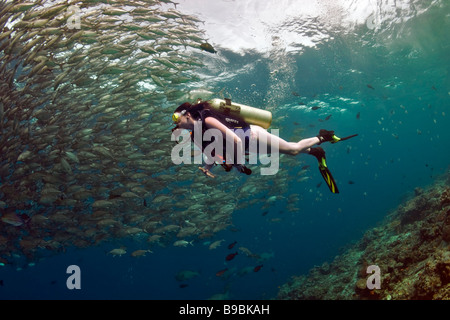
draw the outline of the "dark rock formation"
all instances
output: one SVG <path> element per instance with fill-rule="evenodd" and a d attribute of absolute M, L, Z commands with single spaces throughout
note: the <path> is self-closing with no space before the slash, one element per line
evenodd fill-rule
<path fill-rule="evenodd" d="M 308 275 L 293 277 L 290 283 L 283 285 L 280 289 L 277 299 L 380 299 L 450 299 L 450 171 L 444 177 L 438 180 L 435 184 L 424 190 L 416 188 L 413 198 L 401 205 L 387 216 L 381 225 L 366 232 L 362 239 L 343 254 L 335 258 L 333 262 L 311 269 Z M 368 279 L 373 276 L 367 272 L 367 268 L 373 264 L 379 267 L 380 289 L 368 289 Z"/>

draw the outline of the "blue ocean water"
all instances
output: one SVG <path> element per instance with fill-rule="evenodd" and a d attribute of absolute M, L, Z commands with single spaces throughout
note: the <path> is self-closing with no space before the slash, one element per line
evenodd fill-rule
<path fill-rule="evenodd" d="M 278 288 L 292 276 L 306 273 L 314 266 L 333 259 L 346 246 L 359 239 L 367 229 L 376 226 L 388 212 L 396 207 L 418 187 L 425 187 L 448 169 L 450 157 L 450 110 L 449 70 L 450 66 L 449 4 L 435 1 L 424 11 L 401 22 L 373 30 L 364 25 L 351 30 L 333 30 L 331 39 L 300 52 L 272 55 L 249 50 L 239 54 L 227 49 L 226 44 L 216 44 L 217 53 L 228 60 L 221 70 L 202 70 L 215 78 L 215 86 L 237 102 L 257 107 L 271 105 L 275 120 L 273 126 L 280 129 L 280 135 L 288 140 L 300 126 L 302 137 L 316 136 L 321 128 L 334 130 L 339 137 L 357 133 L 358 137 L 334 145 L 324 144 L 328 164 L 340 189 L 340 194 L 331 194 L 322 180 L 314 157 L 299 155 L 299 168 L 309 164 L 308 181 L 290 185 L 288 193 L 280 195 L 286 198 L 291 194 L 301 194 L 297 213 L 287 210 L 286 201 L 278 200 L 266 210 L 257 204 L 233 213 L 233 226 L 209 239 L 195 241 L 192 247 L 155 247 L 144 257 L 114 257 L 107 254 L 111 249 L 123 246 L 130 252 L 141 248 L 141 243 L 128 239 L 84 249 L 67 248 L 65 252 L 43 259 L 34 265 L 29 265 L 18 257 L 17 265 L 0 267 L 0 299 L 206 299 L 220 293 L 229 299 L 270 299 L 276 296 Z M 69 290 L 66 285 L 68 265 L 79 265 L 81 272 L 81 290 Z M 237 247 L 244 247 L 264 258 L 259 261 L 239 253 L 233 260 L 225 261 L 226 256 L 237 251 Z M 181 282 L 174 278 L 182 269 L 197 272 L 197 276 Z M 210 242 L 223 239 L 222 245 L 214 250 L 207 249 Z M 228 272 L 222 277 L 215 276 L 217 272 L 227 268 Z M 230 250 L 227 246 L 235 241 L 237 245 Z M 297 174 L 296 170 L 289 167 L 290 173 Z M 332 114 L 328 121 L 319 121 Z M 260 265 L 261 269 L 255 273 L 254 268 Z M 219 77 L 225 73 L 234 77 Z M 229 189 L 237 188 L 230 182 Z"/>

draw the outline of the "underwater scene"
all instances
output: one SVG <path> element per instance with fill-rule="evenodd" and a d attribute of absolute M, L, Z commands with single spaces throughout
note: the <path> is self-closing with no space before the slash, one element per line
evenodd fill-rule
<path fill-rule="evenodd" d="M 355 0 L 351 1 L 305 0 L 165 0 L 0 1 L 0 299 L 287 300 L 450 299 L 450 74 L 450 1 L 441 0 Z M 188 149 L 188 162 L 176 163 L 173 156 L 177 140 L 172 136 L 174 110 L 183 103 L 215 98 L 269 111 L 272 115 L 269 131 L 292 143 L 318 136 L 321 129 L 334 131 L 334 140 L 321 142 L 327 160 L 302 153 L 296 155 L 280 154 L 276 173 L 263 174 L 271 157 L 261 156 L 258 163 L 247 164 L 251 174 L 214 166 L 214 179 L 202 173 L 194 159 L 202 150 Z"/>

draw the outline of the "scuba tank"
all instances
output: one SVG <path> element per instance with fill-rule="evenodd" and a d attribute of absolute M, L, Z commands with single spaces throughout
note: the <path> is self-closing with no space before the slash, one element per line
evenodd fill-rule
<path fill-rule="evenodd" d="M 224 99 L 224 100 L 215 98 L 207 101 L 214 110 L 223 114 L 233 116 L 241 119 L 245 121 L 246 123 L 260 126 L 266 129 L 271 125 L 272 117 L 272 113 L 269 111 L 256 108 L 232 102 L 231 99 Z"/>

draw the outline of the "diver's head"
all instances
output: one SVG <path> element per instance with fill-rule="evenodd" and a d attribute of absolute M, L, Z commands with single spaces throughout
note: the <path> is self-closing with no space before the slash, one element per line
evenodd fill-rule
<path fill-rule="evenodd" d="M 195 120 L 193 116 L 192 117 L 191 109 L 192 105 L 190 103 L 186 102 L 181 105 L 175 110 L 173 115 L 172 118 L 174 124 L 176 124 L 176 128 L 187 129 L 192 129 L 194 125 Z"/>
<path fill-rule="evenodd" d="M 181 105 L 177 108 L 172 116 L 173 123 L 176 124 L 176 128 L 186 129 L 190 129 L 192 120 L 190 112 L 188 110 L 191 106 L 191 104 L 187 102 Z"/>

